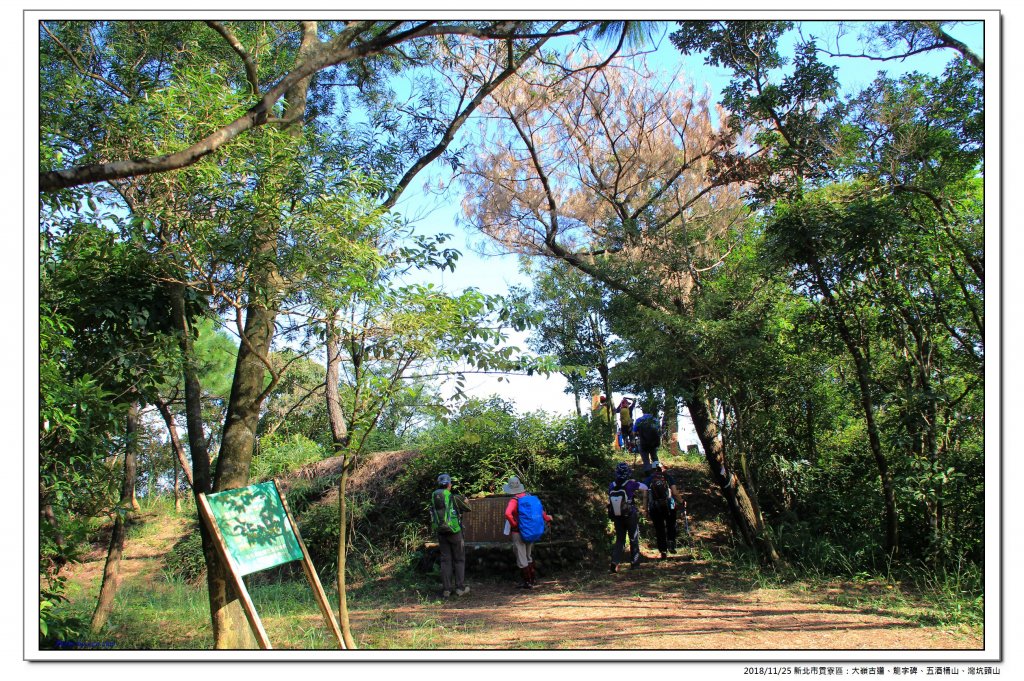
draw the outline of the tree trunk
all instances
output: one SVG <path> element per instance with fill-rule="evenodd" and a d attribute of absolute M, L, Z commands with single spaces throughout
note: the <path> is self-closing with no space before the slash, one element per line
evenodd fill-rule
<path fill-rule="evenodd" d="M 353 650 L 357 648 L 352 632 L 347 602 L 346 570 L 347 562 L 347 551 L 346 492 L 349 464 L 348 457 L 344 455 L 341 475 L 339 483 L 339 530 L 338 569 L 337 578 L 339 605 L 339 624 L 346 649 Z"/>
<path fill-rule="evenodd" d="M 179 488 L 179 468 L 177 459 L 172 459 L 172 463 L 174 474 L 173 491 L 175 512 L 181 513 L 181 506 Z"/>
<path fill-rule="evenodd" d="M 679 442 L 678 399 L 671 391 L 665 390 L 665 430 L 664 434 L 666 450 L 669 454 L 678 455 L 680 452 Z"/>
<path fill-rule="evenodd" d="M 124 475 L 119 503 L 115 511 L 115 517 L 109 544 L 98 601 L 91 620 L 90 627 L 93 634 L 101 631 L 111 613 L 118 584 L 118 577 L 126 530 L 126 518 L 132 507 L 136 475 L 137 437 L 139 414 L 139 405 L 132 402 L 127 416 L 126 427 L 126 443 L 124 469 Z"/>
<path fill-rule="evenodd" d="M 743 483 L 726 464 L 724 451 L 712 413 L 701 388 L 694 381 L 686 391 L 686 403 L 711 471 L 712 478 L 718 485 L 727 502 L 734 525 L 747 545 L 755 549 L 764 561 L 780 567 L 784 562 L 764 530 L 763 521 L 758 515 Z"/>
<path fill-rule="evenodd" d="M 339 534 L 337 582 L 339 605 L 339 622 L 345 647 L 350 650 L 356 648 L 352 633 L 347 604 L 346 569 L 347 543 L 346 519 L 347 515 L 346 487 L 348 471 L 348 447 L 350 440 L 348 429 L 344 416 L 339 392 L 340 342 L 336 320 L 337 311 L 331 311 L 327 321 L 326 347 L 327 363 L 325 393 L 334 454 L 342 457 L 342 470 L 339 485 Z"/>
<path fill-rule="evenodd" d="M 184 298 L 184 285 L 178 284 L 172 291 L 172 311 L 183 359 L 183 380 L 185 387 L 185 407 L 187 431 L 192 461 L 193 481 L 192 488 L 194 494 L 211 492 L 212 486 L 208 441 L 205 434 L 202 416 L 202 392 L 196 368 L 192 343 L 192 327 L 185 313 Z M 219 564 L 219 558 L 211 537 L 204 522 L 199 524 L 207 573 L 207 582 L 211 608 L 211 618 L 215 644 L 223 641 L 223 647 L 256 648 L 256 642 L 250 631 L 248 623 L 232 589 L 228 586 Z M 234 601 L 238 609 L 226 607 L 214 608 L 213 603 L 228 603 Z M 216 566 L 217 573 L 210 566 Z"/>
<path fill-rule="evenodd" d="M 136 472 L 136 474 L 130 482 L 130 501 L 131 509 L 136 512 L 141 511 L 141 507 L 137 497 L 137 477 L 138 473 L 137 468 L 137 460 L 134 468 Z"/>
<path fill-rule="evenodd" d="M 177 462 L 180 466 L 187 483 L 191 487 L 193 484 L 193 478 L 191 469 L 188 463 L 185 451 L 179 436 L 176 423 L 172 415 L 166 402 L 162 400 L 156 400 L 155 405 L 163 418 L 166 425 L 171 443 Z M 175 470 L 175 479 L 178 480 L 178 469 L 176 465 Z"/>
<path fill-rule="evenodd" d="M 52 529 L 54 541 L 58 548 L 63 549 L 65 544 L 65 538 L 61 530 L 52 508 L 52 501 L 43 484 L 42 480 L 39 481 L 40 511 L 41 521 L 47 525 Z M 53 563 L 54 571 L 59 571 L 67 561 L 61 557 L 64 555 L 62 551 L 55 559 Z"/>
<path fill-rule="evenodd" d="M 895 487 L 893 477 L 882 449 L 879 431 L 875 417 L 868 358 L 857 344 L 844 318 L 843 312 L 840 307 L 821 271 L 820 264 L 814 261 L 812 268 L 817 287 L 848 351 L 854 363 L 858 381 L 860 400 L 866 423 L 870 449 L 875 461 L 882 487 L 884 508 L 885 550 L 891 556 L 897 556 L 899 549 L 899 527 L 898 514 L 895 499 Z"/>
<path fill-rule="evenodd" d="M 616 430 L 615 425 L 615 419 L 613 413 L 613 405 L 610 380 L 610 370 L 607 363 L 601 363 L 597 368 L 601 379 L 605 397 L 604 413 L 602 417 L 605 421 L 613 438 L 615 437 Z"/>
<path fill-rule="evenodd" d="M 273 215 L 267 215 L 254 229 L 254 257 L 256 261 L 252 270 L 244 323 L 227 410 L 213 488 L 214 492 L 242 487 L 248 484 L 261 406 L 266 396 L 265 380 L 270 347 L 273 339 L 279 304 L 280 277 L 276 263 L 278 228 Z M 237 596 L 231 588 L 226 569 L 215 556 L 207 553 L 207 566 L 211 613 L 216 649 L 256 648 L 256 644 Z M 293 121 L 291 132 L 300 136 L 310 79 L 306 77 L 286 92 L 286 104 L 283 119 Z M 318 44 L 316 22 L 303 21 L 297 64 Z"/>

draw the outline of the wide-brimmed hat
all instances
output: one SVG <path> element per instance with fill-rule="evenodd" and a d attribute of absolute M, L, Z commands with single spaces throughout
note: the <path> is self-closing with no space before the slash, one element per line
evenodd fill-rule
<path fill-rule="evenodd" d="M 518 494 L 526 491 L 524 486 L 517 476 L 512 476 L 503 487 L 503 492 L 507 494 Z"/>

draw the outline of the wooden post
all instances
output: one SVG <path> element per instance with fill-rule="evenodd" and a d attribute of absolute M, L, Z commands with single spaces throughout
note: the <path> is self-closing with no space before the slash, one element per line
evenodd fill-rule
<path fill-rule="evenodd" d="M 226 570 L 234 588 L 241 601 L 244 611 L 252 629 L 258 640 L 261 649 L 273 649 L 268 636 L 257 613 L 241 577 L 238 573 L 237 568 L 227 552 L 225 540 L 220 531 L 204 493 L 197 494 L 199 514 L 206 523 L 215 540 L 214 545 L 220 558 L 226 566 Z"/>
<path fill-rule="evenodd" d="M 298 526 L 291 512 L 284 495 L 280 491 L 277 479 L 273 479 L 274 485 L 303 555 L 302 563 L 304 571 L 313 591 L 315 599 L 324 617 L 336 638 L 340 649 L 346 649 L 340 628 L 334 615 L 317 573 L 300 534 Z"/>

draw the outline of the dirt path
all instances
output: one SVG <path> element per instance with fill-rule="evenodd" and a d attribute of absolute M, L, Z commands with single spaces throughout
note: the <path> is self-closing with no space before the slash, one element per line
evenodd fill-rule
<path fill-rule="evenodd" d="M 913 616 L 872 612 L 865 608 L 844 607 L 824 602 L 834 594 L 793 589 L 766 589 L 734 584 L 729 588 L 729 575 L 706 575 L 707 563 L 671 556 L 668 560 L 645 562 L 638 570 L 590 577 L 577 583 L 562 577 L 543 580 L 536 590 L 524 591 L 510 584 L 488 583 L 473 585 L 471 594 L 444 602 L 406 605 L 376 615 L 391 621 L 398 647 L 413 643 L 414 623 L 435 619 L 443 633 L 439 647 L 457 649 L 535 648 L 539 649 L 790 650 L 979 649 L 984 645 L 980 635 L 966 630 L 953 631 L 922 626 Z M 373 623 L 358 612 L 354 622 Z"/>
<path fill-rule="evenodd" d="M 119 571 L 119 582 L 144 581 L 162 570 L 162 561 L 189 524 L 185 517 L 160 517 L 152 511 L 140 512 L 130 521 Z M 106 561 L 109 541 L 109 527 L 100 533 L 99 539 L 82 561 L 71 573 L 71 579 L 98 592 Z"/>

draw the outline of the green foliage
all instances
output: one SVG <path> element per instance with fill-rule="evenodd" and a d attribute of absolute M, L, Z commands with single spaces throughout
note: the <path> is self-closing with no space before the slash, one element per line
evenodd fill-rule
<path fill-rule="evenodd" d="M 192 524 L 189 529 L 174 545 L 166 557 L 164 563 L 164 571 L 173 578 L 191 584 L 196 584 L 205 576 L 206 568 L 205 559 L 202 547 L 201 533 L 197 524 Z"/>
<path fill-rule="evenodd" d="M 67 585 L 65 578 L 60 577 L 50 581 L 48 587 L 41 589 L 39 598 L 40 620 L 39 625 L 40 647 L 44 648 L 51 646 L 58 640 L 73 640 L 88 629 L 88 621 L 84 615 L 73 611 L 66 607 L 68 600 L 65 594 Z"/>
<path fill-rule="evenodd" d="M 418 445 L 424 454 L 413 462 L 403 476 L 402 482 L 430 492 L 439 473 L 447 471 L 458 481 L 458 492 L 469 495 L 497 492 L 510 475 L 517 475 L 529 488 L 559 491 L 575 486 L 578 480 L 600 479 L 607 470 L 609 452 L 590 429 L 588 421 L 551 419 L 540 414 L 517 415 L 512 405 L 497 398 L 484 401 L 471 400 L 450 422 L 423 435 Z"/>
<path fill-rule="evenodd" d="M 485 401 L 471 401 L 453 418 L 422 433 L 416 443 L 420 452 L 396 477 L 373 481 L 373 489 L 351 494 L 347 510 L 353 527 L 350 570 L 372 570 L 374 564 L 392 561 L 396 555 L 408 555 L 430 537 L 427 506 L 439 472 L 450 472 L 457 492 L 468 495 L 501 493 L 501 486 L 512 475 L 519 475 L 529 489 L 541 493 L 547 511 L 557 516 L 551 530 L 557 538 L 603 541 L 606 519 L 603 496 L 598 493 L 611 469 L 611 452 L 603 433 L 595 433 L 586 419 L 554 419 L 538 414 L 517 415 L 510 404 L 496 398 Z M 337 566 L 338 514 L 337 504 L 318 504 L 297 512 L 302 534 L 317 567 L 331 573 Z M 317 498 L 337 480 L 316 482 L 317 490 L 289 492 L 289 502 L 300 509 L 305 505 L 295 497 Z"/>
<path fill-rule="evenodd" d="M 303 539 L 313 563 L 322 574 L 327 575 L 338 574 L 339 513 L 337 503 L 316 504 L 302 513 L 297 511 L 297 519 Z M 348 504 L 347 513 L 355 524 L 360 522 L 360 516 L 356 514 L 355 504 Z M 351 564 L 347 563 L 351 571 Z"/>
<path fill-rule="evenodd" d="M 264 481 L 297 470 L 303 466 L 325 458 L 325 453 L 322 447 L 315 442 L 300 434 L 286 435 L 275 435 L 261 438 L 257 452 L 253 459 L 250 475 L 251 481 Z"/>

